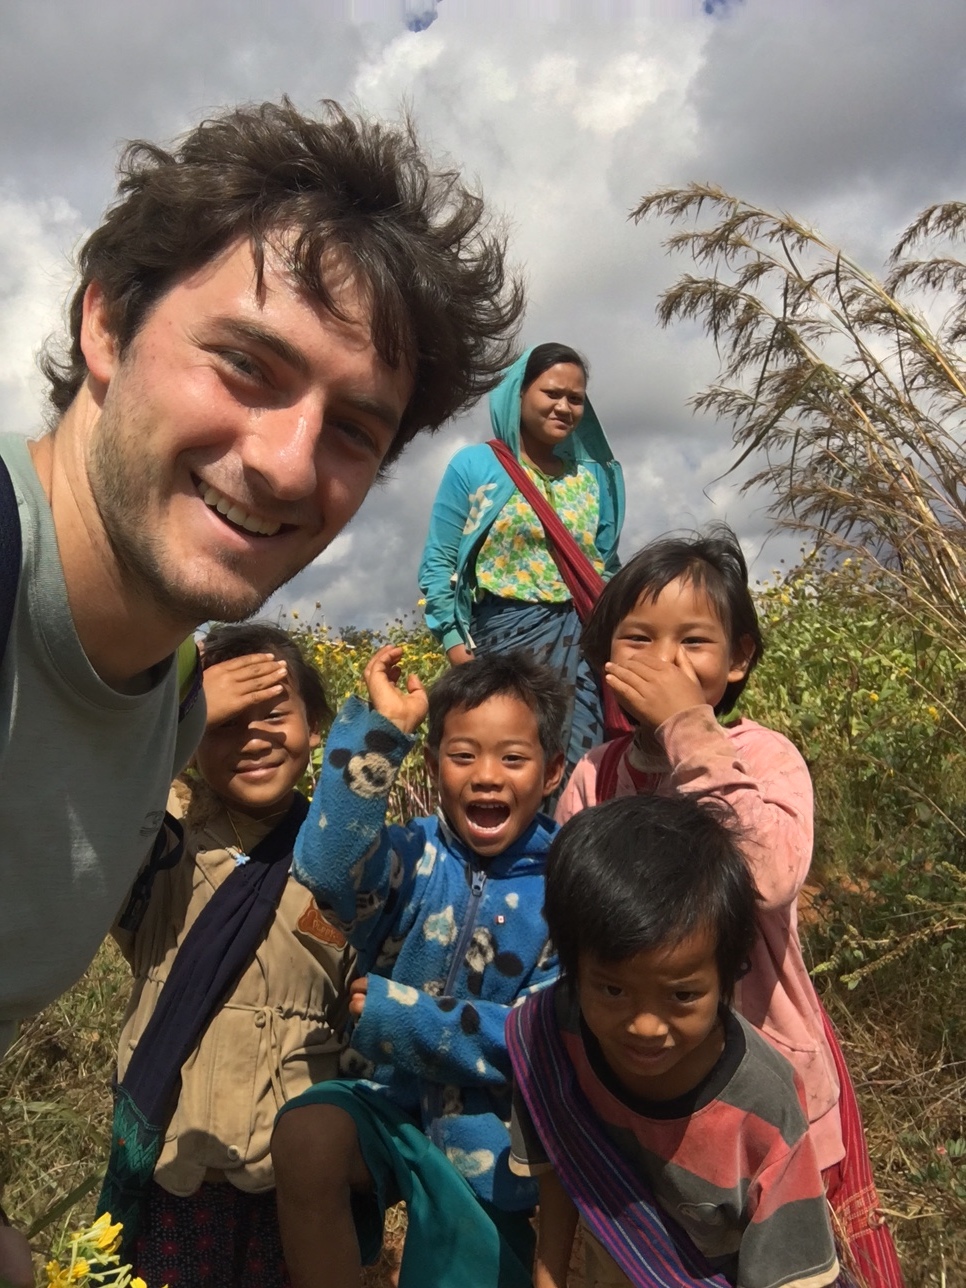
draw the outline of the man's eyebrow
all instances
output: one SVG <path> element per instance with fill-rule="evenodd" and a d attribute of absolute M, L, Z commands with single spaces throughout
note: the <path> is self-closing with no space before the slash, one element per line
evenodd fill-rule
<path fill-rule="evenodd" d="M 234 338 L 261 346 L 272 352 L 303 375 L 309 374 L 309 364 L 304 352 L 275 331 L 241 319 L 229 317 L 221 317 L 216 320 L 216 326 Z"/>
<path fill-rule="evenodd" d="M 303 351 L 275 331 L 245 320 L 231 317 L 223 317 L 216 320 L 217 326 L 231 337 L 266 348 L 303 376 L 309 376 L 311 371 L 309 361 Z M 387 402 L 363 393 L 345 393 L 342 399 L 348 406 L 383 423 L 393 436 L 397 433 L 400 425 L 400 417 L 396 408 Z"/>

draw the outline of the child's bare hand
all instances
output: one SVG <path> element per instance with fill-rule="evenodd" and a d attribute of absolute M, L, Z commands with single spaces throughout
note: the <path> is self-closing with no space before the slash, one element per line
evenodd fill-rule
<path fill-rule="evenodd" d="M 351 1017 L 357 1020 L 362 1016 L 368 988 L 368 977 L 359 977 L 350 984 L 349 989 L 348 1010 Z"/>
<path fill-rule="evenodd" d="M 605 666 L 605 680 L 626 711 L 644 726 L 653 730 L 679 712 L 706 702 L 704 693 L 685 650 L 680 647 L 672 660 L 665 659 L 643 652 L 625 665 L 609 662 Z"/>
<path fill-rule="evenodd" d="M 381 648 L 372 658 L 365 669 L 364 676 L 372 708 L 406 734 L 412 734 L 425 718 L 428 712 L 428 700 L 426 692 L 418 677 L 412 674 L 406 676 L 406 692 L 397 687 L 402 674 L 398 664 L 404 651 L 399 647 L 388 645 Z"/>
<path fill-rule="evenodd" d="M 212 665 L 203 671 L 203 681 L 207 710 L 207 722 L 209 726 L 215 726 L 233 718 L 257 703 L 277 698 L 283 691 L 288 665 L 271 653 L 246 655 Z"/>

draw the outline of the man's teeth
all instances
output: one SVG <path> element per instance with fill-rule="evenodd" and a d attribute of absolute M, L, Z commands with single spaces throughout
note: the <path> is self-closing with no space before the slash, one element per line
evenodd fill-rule
<path fill-rule="evenodd" d="M 211 486 L 207 486 L 202 495 L 204 503 L 218 512 L 233 524 L 257 535 L 273 536 L 280 530 L 281 524 L 270 522 L 249 514 Z"/>

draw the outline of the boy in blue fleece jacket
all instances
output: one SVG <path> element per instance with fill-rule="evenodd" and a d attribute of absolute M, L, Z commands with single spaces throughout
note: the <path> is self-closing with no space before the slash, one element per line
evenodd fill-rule
<path fill-rule="evenodd" d="M 283 1241 L 293 1288 L 357 1288 L 363 1263 L 378 1255 L 385 1205 L 404 1197 L 409 1211 L 400 1286 L 530 1285 L 532 1242 L 526 1215 L 536 1200 L 532 1182 L 509 1171 L 510 1069 L 503 1029 L 510 1006 L 557 977 L 542 915 L 545 857 L 555 826 L 538 810 L 560 781 L 566 696 L 557 676 L 521 653 L 476 659 L 447 673 L 427 695 L 414 675 L 399 689 L 401 649 L 386 646 L 371 660 L 364 674 L 371 702 L 350 698 L 331 728 L 316 796 L 296 847 L 293 873 L 313 894 L 327 919 L 347 936 L 360 957 L 348 1007 L 356 1022 L 346 1060 L 360 1081 L 322 1083 L 286 1105 L 277 1123 L 272 1146 Z M 428 708 L 427 759 L 439 791 L 439 814 L 386 827 L 387 794 Z"/>

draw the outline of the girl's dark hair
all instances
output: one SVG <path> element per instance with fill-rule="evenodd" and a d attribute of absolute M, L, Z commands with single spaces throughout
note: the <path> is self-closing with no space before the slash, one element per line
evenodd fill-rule
<path fill-rule="evenodd" d="M 589 369 L 586 360 L 574 349 L 561 343 L 549 342 L 534 347 L 530 353 L 522 379 L 521 392 L 525 391 L 532 382 L 556 364 L 571 364 L 580 368 L 584 375 L 585 382 L 589 381 Z"/>
<path fill-rule="evenodd" d="M 118 199 L 79 251 L 80 282 L 70 302 L 68 353 L 49 349 L 40 366 L 50 382 L 50 400 L 55 414 L 64 414 L 88 374 L 80 342 L 84 293 L 91 281 L 99 282 L 109 306 L 112 331 L 123 355 L 156 304 L 179 278 L 200 268 L 239 238 L 250 241 L 260 290 L 266 246 L 279 250 L 303 290 L 336 318 L 344 317 L 325 277 L 333 256 L 351 269 L 371 306 L 373 346 L 389 368 L 408 367 L 415 386 L 387 460 L 394 458 L 420 429 L 438 427 L 495 386 L 512 357 L 516 328 L 524 306 L 523 288 L 506 269 L 504 235 L 489 221 L 482 198 L 464 185 L 455 169 L 434 169 L 418 144 L 411 121 L 397 127 L 348 113 L 332 100 L 324 102 L 318 117 L 303 115 L 285 97 L 279 102 L 233 108 L 200 123 L 168 150 L 143 140 L 130 143 L 119 159 Z"/>
<path fill-rule="evenodd" d="M 429 712 L 426 745 L 436 755 L 441 744 L 446 714 L 455 709 L 475 709 L 494 696 L 509 695 L 518 698 L 534 711 L 540 743 L 547 760 L 563 752 L 563 735 L 568 709 L 568 698 L 565 686 L 556 672 L 534 661 L 531 655 L 521 650 L 482 656 L 450 669 L 429 690 Z"/>
<path fill-rule="evenodd" d="M 587 953 L 603 962 L 615 963 L 645 951 L 671 946 L 707 927 L 713 935 L 722 999 L 730 1003 L 736 981 L 743 975 L 757 934 L 756 915 L 757 892 L 739 846 L 732 818 L 721 809 L 682 795 L 670 797 L 642 796 L 621 797 L 579 812 L 562 827 L 548 852 L 544 913 L 566 982 L 576 985 L 579 955 Z"/>
<path fill-rule="evenodd" d="M 725 525 L 718 525 L 703 532 L 680 537 L 664 536 L 645 546 L 608 582 L 581 634 L 581 648 L 590 665 L 600 674 L 610 657 L 614 633 L 643 596 L 652 601 L 672 582 L 683 577 L 706 595 L 726 631 L 733 651 L 738 648 L 745 637 L 750 638 L 753 648 L 748 666 L 741 680 L 729 682 L 714 712 L 719 715 L 726 714 L 733 708 L 765 648 L 753 599 L 748 586 L 747 565 L 734 532 Z"/>
<path fill-rule="evenodd" d="M 255 621 L 250 623 L 218 625 L 212 627 L 203 640 L 202 664 L 204 668 L 239 657 L 261 653 L 270 653 L 287 663 L 288 675 L 305 706 L 308 723 L 312 731 L 319 731 L 331 720 L 332 715 L 319 674 L 307 660 L 291 636 L 280 628 L 269 623 Z"/>

